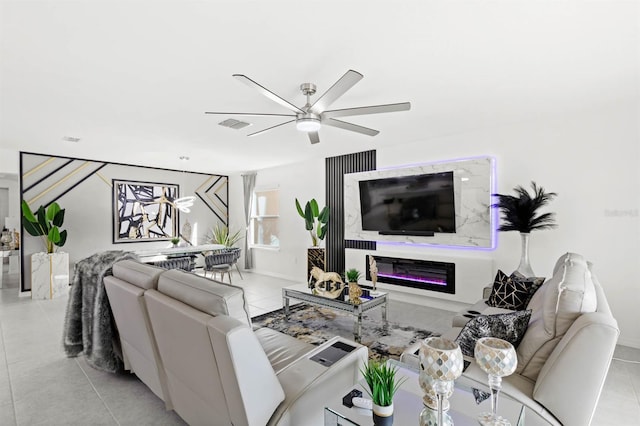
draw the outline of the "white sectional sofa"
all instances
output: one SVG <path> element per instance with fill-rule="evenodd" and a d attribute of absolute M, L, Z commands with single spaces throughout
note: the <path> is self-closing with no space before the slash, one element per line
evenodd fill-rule
<path fill-rule="evenodd" d="M 583 426 L 590 424 L 607 374 L 619 334 L 618 325 L 611 312 L 603 290 L 592 270 L 592 265 L 579 254 L 567 253 L 558 259 L 552 275 L 533 296 L 526 307 L 532 311 L 528 327 L 517 349 L 518 367 L 514 374 L 504 378 L 502 392 L 519 401 L 550 425 Z M 465 323 L 477 312 L 487 315 L 509 312 L 509 310 L 489 307 L 484 299 L 454 317 L 453 326 L 444 336 L 452 340 L 456 339 Z M 463 374 L 483 385 L 487 382 L 487 376 L 473 361 Z M 404 362 L 418 366 L 417 344 L 406 350 L 402 357 Z"/>
<path fill-rule="evenodd" d="M 114 265 L 112 277 L 106 277 L 104 281 L 121 338 L 126 367 L 138 375 L 141 380 L 172 409 L 191 425 L 308 425 L 323 424 L 323 400 L 353 386 L 360 378 L 359 370 L 368 357 L 368 348 L 343 338 L 335 338 L 318 347 L 266 328 L 252 330 L 250 317 L 242 288 L 218 282 L 179 270 L 164 271 L 154 267 L 127 260 Z"/>

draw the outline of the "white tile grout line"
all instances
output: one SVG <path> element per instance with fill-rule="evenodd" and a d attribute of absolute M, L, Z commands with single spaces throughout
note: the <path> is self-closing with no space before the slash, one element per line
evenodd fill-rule
<path fill-rule="evenodd" d="M 77 356 L 74 360 L 76 364 L 80 369 L 90 385 L 98 397 L 114 420 L 116 424 L 120 426 L 120 424 L 118 420 L 98 391 L 85 371 L 82 367 Z M 40 301 L 35 301 L 44 314 L 50 326 L 55 325 L 51 317 L 43 307 L 43 303 L 50 302 L 47 300 L 38 300 Z M 59 340 L 62 342 L 62 335 Z"/>
<path fill-rule="evenodd" d="M 638 405 L 640 405 L 640 389 L 637 389 L 634 380 L 630 380 L 632 389 Z M 630 361 L 617 358 L 614 358 L 616 361 L 621 362 L 625 365 L 625 371 L 626 369 L 629 376 L 630 378 L 631 376 L 630 372 L 631 373 L 628 369 L 627 364 L 631 363 L 636 364 L 639 362 L 635 361 Z"/>
<path fill-rule="evenodd" d="M 85 371 L 82 367 L 78 359 L 78 357 L 76 357 L 75 361 L 78 366 L 87 379 L 87 380 L 94 391 L 102 402 L 105 407 L 114 420 L 118 426 L 122 425 L 120 423 L 108 405 L 94 385 L 89 377 Z"/>
<path fill-rule="evenodd" d="M 11 377 L 8 362 L 6 350 L 6 346 L 4 343 L 4 333 L 2 325 L 2 322 L 0 322 L 0 341 L 2 342 L 2 346 L 4 354 L 4 358 L 7 376 L 8 380 L 9 390 L 11 396 L 11 400 L 14 417 L 15 424 L 18 425 L 18 420 L 15 401 L 13 389 L 11 381 Z"/>

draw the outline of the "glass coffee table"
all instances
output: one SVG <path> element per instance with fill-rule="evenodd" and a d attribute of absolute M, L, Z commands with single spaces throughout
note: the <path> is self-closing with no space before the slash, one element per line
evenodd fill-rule
<path fill-rule="evenodd" d="M 282 288 L 283 306 L 285 318 L 289 319 L 289 305 L 290 299 L 302 301 L 315 306 L 328 308 L 343 312 L 356 317 L 354 325 L 354 340 L 360 342 L 361 338 L 362 320 L 362 315 L 366 312 L 379 307 L 382 309 L 382 318 L 385 328 L 388 327 L 387 314 L 388 294 L 380 291 L 373 293 L 363 288 L 363 295 L 360 299 L 362 303 L 355 305 L 348 301 L 348 296 L 340 296 L 336 300 L 312 293 L 311 289 L 305 284 L 286 287 Z"/>
<path fill-rule="evenodd" d="M 423 392 L 418 383 L 418 372 L 406 365 L 393 360 L 387 361 L 398 368 L 398 377 L 408 378 L 401 386 L 394 398 L 394 425 L 420 425 L 420 414 L 425 407 L 422 402 Z M 488 388 L 462 375 L 455 383 L 455 391 L 449 400 L 451 408 L 448 412 L 455 426 L 475 426 L 479 424 L 477 417 L 481 412 L 491 411 L 490 397 L 477 405 L 473 392 L 474 387 L 487 392 Z M 325 403 L 324 426 L 370 426 L 372 422 L 372 411 L 355 407 L 350 408 L 342 405 L 342 398 L 353 389 L 361 390 L 364 398 L 368 397 L 364 387 L 367 384 L 362 381 L 357 385 L 329 398 Z M 509 420 L 513 426 L 525 426 L 525 408 L 521 403 L 501 393 L 499 403 L 499 414 Z M 536 416 L 530 416 L 528 411 L 527 416 L 527 425 L 536 425 L 547 424 Z"/>

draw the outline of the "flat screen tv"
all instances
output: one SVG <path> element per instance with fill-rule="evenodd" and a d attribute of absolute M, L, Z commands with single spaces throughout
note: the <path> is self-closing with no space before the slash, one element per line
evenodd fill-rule
<path fill-rule="evenodd" d="M 445 172 L 385 178 L 359 181 L 359 189 L 362 224 L 363 230 L 377 231 L 382 234 L 429 235 L 436 233 L 456 233 L 455 214 L 453 171 Z"/>

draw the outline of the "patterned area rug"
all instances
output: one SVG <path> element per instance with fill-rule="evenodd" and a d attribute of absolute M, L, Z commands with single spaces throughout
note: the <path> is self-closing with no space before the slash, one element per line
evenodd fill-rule
<path fill-rule="evenodd" d="M 267 327 L 284 333 L 311 344 L 318 345 L 337 335 L 353 340 L 353 331 L 356 317 L 332 310 L 328 308 L 319 308 L 302 303 L 290 307 L 290 319 L 285 321 L 282 309 L 252 318 L 254 328 Z M 389 322 L 388 333 L 384 329 L 379 308 L 363 315 L 361 343 L 369 348 L 369 358 L 380 360 L 390 358 L 398 360 L 405 348 L 415 342 L 436 334 L 429 331 L 411 326 L 401 325 Z"/>

